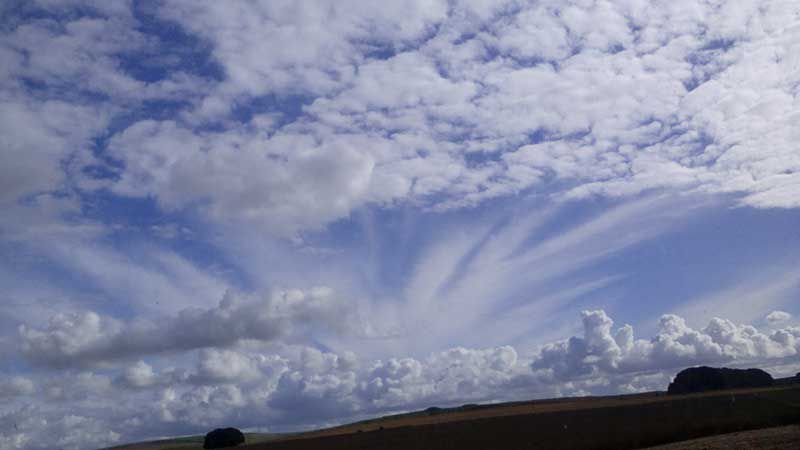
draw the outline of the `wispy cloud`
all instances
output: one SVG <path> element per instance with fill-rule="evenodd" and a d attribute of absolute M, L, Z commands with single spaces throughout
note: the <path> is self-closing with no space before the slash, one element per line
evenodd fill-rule
<path fill-rule="evenodd" d="M 796 299 L 800 293 L 800 275 L 797 271 L 794 262 L 788 264 L 752 272 L 748 273 L 744 278 L 730 286 L 701 297 L 691 299 L 684 304 L 676 307 L 675 313 L 691 319 L 692 323 L 699 323 L 714 317 L 724 317 L 743 322 L 754 322 L 764 317 L 765 311 L 771 311 L 777 308 L 786 307 Z"/>

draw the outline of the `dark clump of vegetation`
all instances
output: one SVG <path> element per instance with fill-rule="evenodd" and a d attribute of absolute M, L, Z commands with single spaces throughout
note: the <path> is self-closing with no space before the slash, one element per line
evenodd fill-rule
<path fill-rule="evenodd" d="M 442 408 L 436 407 L 430 407 L 426 409 L 425 408 L 424 413 L 428 415 L 433 415 L 440 414 L 444 411 Z"/>
<path fill-rule="evenodd" d="M 235 428 L 224 428 L 222 429 L 216 429 L 208 433 L 205 437 L 203 445 L 203 449 L 213 449 L 231 447 L 241 444 L 245 442 L 245 436 L 241 431 Z"/>
<path fill-rule="evenodd" d="M 461 406 L 448 408 L 444 408 L 433 406 L 426 409 L 421 414 L 428 415 L 435 415 L 452 413 L 472 410 L 484 408 L 491 407 L 491 405 L 466 404 Z"/>
<path fill-rule="evenodd" d="M 728 389 L 751 388 L 770 387 L 774 385 L 774 380 L 770 374 L 760 369 L 743 369 L 715 368 L 703 366 L 682 370 L 668 388 L 668 394 L 683 394 Z"/>

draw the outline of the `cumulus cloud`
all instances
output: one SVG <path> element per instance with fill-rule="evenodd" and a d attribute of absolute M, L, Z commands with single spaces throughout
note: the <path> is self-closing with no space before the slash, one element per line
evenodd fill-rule
<path fill-rule="evenodd" d="M 227 349 L 205 349 L 200 352 L 197 362 L 196 373 L 190 380 L 195 383 L 208 384 L 231 382 L 240 383 L 264 378 L 265 374 L 272 372 L 278 374 L 284 370 L 286 363 L 284 359 L 273 355 L 254 354 Z"/>
<path fill-rule="evenodd" d="M 357 411 L 358 406 L 352 394 L 357 385 L 355 372 L 333 373 L 304 373 L 297 371 L 292 371 L 284 374 L 280 379 L 274 393 L 270 398 L 269 406 L 283 411 L 284 419 L 289 422 L 299 419 L 301 414 L 307 414 L 311 420 L 335 419 L 341 413 L 351 415 Z"/>
<path fill-rule="evenodd" d="M 583 335 L 544 345 L 534 352 L 509 346 L 482 348 L 454 347 L 421 358 L 398 356 L 369 361 L 350 352 L 324 351 L 314 347 L 247 341 L 225 348 L 207 348 L 194 351 L 195 359 L 152 356 L 150 364 L 142 361 L 117 369 L 117 378 L 86 371 L 46 378 L 19 379 L 1 386 L 5 397 L 16 410 L 0 419 L 0 425 L 17 444 L 8 444 L 8 448 L 41 448 L 31 444 L 45 432 L 59 432 L 59 420 L 53 418 L 65 407 L 75 408 L 75 427 L 86 432 L 86 442 L 140 439 L 160 430 L 181 430 L 186 433 L 197 433 L 222 422 L 235 422 L 244 427 L 271 427 L 282 430 L 330 424 L 366 416 L 437 406 L 456 405 L 466 403 L 564 396 L 630 393 L 664 389 L 677 370 L 698 364 L 768 366 L 773 362 L 790 363 L 800 352 L 800 330 L 794 326 L 768 332 L 715 317 L 701 330 L 690 328 L 680 316 L 664 315 L 659 321 L 656 334 L 649 339 L 636 339 L 630 325 L 615 328 L 612 319 L 602 310 L 582 312 Z M 43 402 L 42 409 L 27 409 L 13 399 L 29 394 L 34 386 L 44 394 L 32 404 Z M 97 409 L 114 400 L 118 394 L 127 396 L 123 406 L 111 407 L 112 417 L 95 414 Z M 88 445 L 66 440 L 63 448 L 82 448 Z M 36 416 L 47 421 L 47 426 L 28 425 Z M 115 388 L 121 384 L 129 389 L 122 394 Z M 12 431 L 14 419 L 21 425 Z"/>
<path fill-rule="evenodd" d="M 139 388 L 151 386 L 155 381 L 155 375 L 151 366 L 143 361 L 139 361 L 134 365 L 127 368 L 122 376 L 122 380 L 129 386 Z"/>
<path fill-rule="evenodd" d="M 43 450 L 55 448 L 69 450 L 75 450 L 89 448 L 99 448 L 120 442 L 121 434 L 110 430 L 107 422 L 100 418 L 92 417 L 69 413 L 61 414 L 48 414 L 48 411 L 38 407 L 24 407 L 5 414 L 0 415 L 0 422 L 5 432 L 0 435 L 0 448 L 7 449 L 20 449 Z"/>
<path fill-rule="evenodd" d="M 91 312 L 54 315 L 44 329 L 21 325 L 19 331 L 23 353 L 32 361 L 45 365 L 60 366 L 81 365 L 117 359 L 211 347 L 225 347 L 242 340 L 270 341 L 287 333 L 299 325 L 338 329 L 343 321 L 344 311 L 336 301 L 331 290 L 326 288 L 315 288 L 306 292 L 298 290 L 279 291 L 271 296 L 254 301 L 243 301 L 231 293 L 227 293 L 217 307 L 208 309 L 187 309 L 174 316 L 155 323 L 144 321 L 123 322 Z"/>
<path fill-rule="evenodd" d="M 784 323 L 792 319 L 792 315 L 784 311 L 774 311 L 770 313 L 765 317 L 767 322 L 771 325 L 776 325 Z"/>
<path fill-rule="evenodd" d="M 632 326 L 626 325 L 612 332 L 613 322 L 603 310 L 582 312 L 584 336 L 545 345 L 532 364 L 533 370 L 546 370 L 557 379 L 566 380 L 606 374 L 630 373 L 644 371 L 672 370 L 699 364 L 721 364 L 797 356 L 800 352 L 800 331 L 796 328 L 786 328 L 767 334 L 750 325 L 738 325 L 726 319 L 713 318 L 703 330 L 695 330 L 688 326 L 683 318 L 669 314 L 661 317 L 658 324 L 658 333 L 649 340 L 634 339 Z"/>
<path fill-rule="evenodd" d="M 281 412 L 283 420 L 299 420 L 298 415 L 312 411 L 316 419 L 334 419 L 343 411 L 352 415 L 413 408 L 471 400 L 488 400 L 508 396 L 508 391 L 527 371 L 526 365 L 518 363 L 516 351 L 510 346 L 496 348 L 480 349 L 455 348 L 434 354 L 422 360 L 409 357 L 399 357 L 376 361 L 355 367 L 350 363 L 342 364 L 342 358 L 326 353 L 327 358 L 337 362 L 321 370 L 289 370 L 282 375 L 269 404 Z"/>

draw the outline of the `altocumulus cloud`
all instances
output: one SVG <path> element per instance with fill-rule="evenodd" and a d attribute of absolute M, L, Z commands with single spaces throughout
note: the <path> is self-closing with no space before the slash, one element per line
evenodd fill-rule
<path fill-rule="evenodd" d="M 322 159 L 333 147 L 344 157 L 364 160 L 364 164 L 333 165 L 319 185 L 301 185 L 279 205 L 258 185 L 260 177 L 248 177 L 234 189 L 257 189 L 262 195 L 251 195 L 230 214 L 253 218 L 261 208 L 283 206 L 287 221 L 296 220 L 295 203 L 328 186 L 342 193 L 331 208 L 318 208 L 319 214 L 296 221 L 302 226 L 328 222 L 367 202 L 385 203 L 410 200 L 438 208 L 454 207 L 533 188 L 553 179 L 565 182 L 562 194 L 572 197 L 596 194 L 619 196 L 656 188 L 742 193 L 741 202 L 760 207 L 796 207 L 797 166 L 795 97 L 797 53 L 796 9 L 791 2 L 771 2 L 763 8 L 754 3 L 713 5 L 687 0 L 669 7 L 632 3 L 577 4 L 545 1 L 532 5 L 497 2 L 489 6 L 436 2 L 409 8 L 400 15 L 419 26 L 386 26 L 385 14 L 343 3 L 335 20 L 315 30 L 320 16 L 291 8 L 239 6 L 224 10 L 203 4 L 172 4 L 168 10 L 172 17 L 216 43 L 216 55 L 232 76 L 210 98 L 274 92 L 287 88 L 285 79 L 301 71 L 292 87 L 316 98 L 305 109 L 303 118 L 274 132 L 258 149 L 270 179 L 279 179 L 307 166 L 309 154 Z M 174 155 L 174 145 L 146 145 L 148 161 L 166 157 L 165 174 L 130 187 L 124 174 L 120 188 L 132 195 L 154 195 L 167 204 L 187 205 L 200 198 L 209 199 L 212 212 L 233 202 L 203 188 L 176 197 L 169 188 L 162 193 L 158 183 L 191 190 L 191 179 L 223 176 L 233 163 L 242 174 L 252 165 L 247 150 L 233 150 L 242 132 L 234 128 L 206 137 L 206 151 Z M 255 28 L 252 16 L 281 21 L 289 13 L 307 39 L 292 41 L 296 57 L 277 50 L 268 51 L 268 58 L 249 58 L 273 29 L 254 31 L 233 38 L 222 31 L 231 27 Z M 374 59 L 360 46 L 364 30 L 393 30 L 371 34 L 367 42 L 390 49 L 390 58 Z M 168 123 L 161 138 L 197 132 L 171 130 Z M 325 76 L 309 79 L 307 67 L 315 65 Z M 267 220 L 279 230 L 287 226 L 280 217 Z M 130 176 L 142 181 L 133 162 Z M 192 112 L 208 113 L 205 103 Z"/>
<path fill-rule="evenodd" d="M 138 28 L 140 17 L 122 8 L 91 7 L 93 16 L 54 22 L 20 19 L 3 35 L 5 128 L 12 167 L 4 164 L 7 201 L 68 187 L 81 190 L 109 189 L 122 196 L 153 197 L 166 210 L 200 209 L 211 221 L 259 223 L 281 236 L 323 226 L 366 204 L 391 205 L 403 201 L 443 210 L 533 189 L 568 198 L 598 195 L 617 197 L 652 189 L 738 193 L 740 202 L 759 207 L 798 207 L 798 138 L 796 101 L 798 40 L 796 5 L 792 1 L 750 2 L 719 4 L 682 0 L 669 6 L 632 2 L 585 4 L 578 2 L 491 2 L 479 6 L 466 2 L 415 2 L 399 12 L 358 2 L 297 5 L 271 2 L 220 6 L 213 2 L 167 2 L 145 17 L 181 27 L 205 53 L 183 54 Z M 263 111 L 235 121 L 235 108 L 256 109 L 257 100 L 267 96 L 295 96 L 303 105 L 299 112 Z M 131 58 L 154 55 L 163 43 L 162 75 L 145 82 L 126 69 Z M 92 138 L 108 135 L 109 122 L 125 115 L 126 127 L 115 126 L 105 152 L 88 152 Z M 146 100 L 178 108 L 171 117 L 134 119 L 147 113 Z M 210 57 L 217 71 L 198 72 L 191 63 Z M 73 96 L 61 95 L 68 87 L 80 87 Z M 56 162 L 70 160 L 66 175 Z M 36 90 L 22 80 L 36 80 Z"/>

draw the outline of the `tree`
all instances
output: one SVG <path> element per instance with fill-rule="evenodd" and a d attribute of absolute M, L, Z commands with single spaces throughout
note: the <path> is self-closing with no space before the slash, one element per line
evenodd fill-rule
<path fill-rule="evenodd" d="M 237 428 L 226 428 L 216 429 L 206 434 L 203 446 L 204 449 L 213 449 L 231 447 L 241 444 L 245 442 L 244 434 Z"/>
<path fill-rule="evenodd" d="M 713 390 L 766 387 L 775 385 L 771 375 L 761 369 L 747 369 L 713 368 L 704 366 L 685 369 L 678 374 L 668 388 L 668 394 L 683 394 L 695 392 L 701 392 Z"/>

